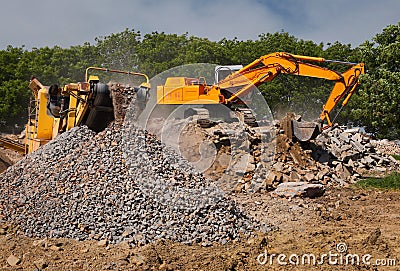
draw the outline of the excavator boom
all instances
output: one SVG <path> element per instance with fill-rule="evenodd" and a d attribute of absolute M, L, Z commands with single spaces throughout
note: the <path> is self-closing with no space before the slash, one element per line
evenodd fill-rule
<path fill-rule="evenodd" d="M 231 103 L 247 94 L 251 90 L 252 86 L 258 86 L 262 84 L 274 80 L 280 74 L 288 74 L 318 78 L 336 82 L 329 97 L 323 107 L 320 117 L 321 124 L 325 120 L 327 120 L 327 126 L 323 128 L 331 127 L 333 122 L 330 115 L 331 112 L 343 98 L 342 107 L 346 106 L 349 100 L 354 93 L 358 83 L 359 76 L 365 72 L 363 63 L 356 63 L 331 60 L 327 60 L 323 58 L 294 55 L 282 52 L 264 55 L 256 60 L 219 82 L 219 87 L 222 89 L 237 88 L 238 86 L 242 87 L 225 100 L 225 103 Z M 306 122 L 297 122 L 292 124 L 293 134 L 301 141 L 306 141 L 310 139 L 315 135 L 317 130 L 322 130 L 318 123 Z M 343 73 L 316 65 L 308 62 L 316 62 L 320 63 L 327 62 L 351 66 L 348 70 Z"/>
<path fill-rule="evenodd" d="M 332 60 L 327 60 L 323 58 L 294 55 L 280 52 L 263 56 L 227 77 L 218 84 L 221 89 L 240 86 L 244 86 L 226 101 L 231 102 L 242 95 L 246 94 L 247 88 L 244 87 L 247 85 L 253 85 L 258 86 L 262 84 L 274 80 L 280 74 L 288 74 L 325 79 L 337 82 L 324 108 L 330 112 L 336 105 L 338 101 L 342 98 L 350 86 L 356 88 L 359 75 L 364 73 L 364 64 L 338 61 Z M 343 74 L 330 69 L 304 62 L 305 60 L 311 62 L 329 62 L 353 66 Z"/>

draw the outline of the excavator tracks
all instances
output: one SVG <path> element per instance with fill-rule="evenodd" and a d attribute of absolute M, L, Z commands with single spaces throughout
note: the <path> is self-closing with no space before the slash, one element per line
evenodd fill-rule
<path fill-rule="evenodd" d="M 210 127 L 212 123 L 210 115 L 210 111 L 206 108 L 190 108 L 185 111 L 185 118 L 191 117 L 203 128 L 208 128 Z M 253 127 L 256 126 L 256 119 L 252 112 L 252 110 L 247 108 L 238 108 L 236 109 L 235 110 L 235 114 L 239 120 L 239 121 L 244 123 L 249 126 Z"/>
<path fill-rule="evenodd" d="M 253 127 L 256 126 L 256 119 L 252 112 L 252 110 L 248 108 L 237 108 L 236 111 L 240 121 L 241 121 L 248 125 Z"/>
<path fill-rule="evenodd" d="M 209 110 L 205 108 L 190 108 L 185 111 L 185 118 L 192 117 L 193 117 L 202 128 L 206 128 L 210 127 L 211 123 Z"/>

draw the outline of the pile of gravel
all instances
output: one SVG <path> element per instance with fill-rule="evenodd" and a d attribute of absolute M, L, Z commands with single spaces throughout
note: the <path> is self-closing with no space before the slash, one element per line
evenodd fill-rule
<path fill-rule="evenodd" d="M 0 177 L 2 184 L 0 191 L 0 212 L 3 220 L 18 224 L 22 232 L 31 237 L 55 237 L 72 238 L 80 240 L 108 240 L 113 243 L 127 241 L 135 245 L 149 243 L 161 238 L 186 243 L 199 243 L 207 245 L 215 241 L 224 243 L 259 229 L 242 213 L 234 202 L 226 198 L 220 190 L 206 179 L 173 151 L 167 148 L 153 136 L 132 124 L 113 123 L 110 127 L 97 135 L 85 127 L 77 127 L 63 134 L 8 169 Z"/>

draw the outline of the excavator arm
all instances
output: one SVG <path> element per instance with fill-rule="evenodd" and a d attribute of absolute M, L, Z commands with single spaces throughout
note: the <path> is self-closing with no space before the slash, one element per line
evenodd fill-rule
<path fill-rule="evenodd" d="M 341 81 L 336 82 L 326 102 L 323 107 L 322 111 L 320 115 L 320 119 L 323 120 L 327 119 L 328 126 L 332 126 L 332 121 L 330 117 L 331 112 L 338 104 L 343 98 L 342 107 L 346 106 L 349 100 L 354 93 L 356 89 L 359 84 L 358 80 L 360 75 L 365 73 L 364 68 L 364 63 L 360 63 L 354 65 L 348 70 L 342 74 L 343 78 Z"/>
<path fill-rule="evenodd" d="M 226 103 L 232 102 L 236 99 L 246 94 L 252 86 L 258 86 L 264 83 L 272 81 L 280 74 L 288 74 L 325 79 L 336 82 L 326 103 L 320 116 L 324 120 L 328 112 L 329 114 L 332 110 L 344 96 L 348 96 L 344 102 L 345 106 L 349 99 L 354 92 L 358 84 L 359 75 L 364 73 L 364 63 L 356 63 L 327 60 L 323 58 L 294 55 L 280 52 L 263 56 L 234 73 L 218 83 L 218 86 L 222 89 L 227 89 L 235 87 L 243 87 L 226 99 Z M 345 72 L 342 73 L 326 68 L 308 63 L 303 61 L 316 62 L 331 62 L 353 66 Z"/>
<path fill-rule="evenodd" d="M 325 79 L 336 82 L 329 96 L 323 107 L 320 117 L 321 122 L 327 119 L 327 127 L 332 126 L 331 112 L 343 98 L 342 107 L 346 106 L 350 98 L 358 85 L 359 76 L 364 73 L 364 64 L 329 60 L 323 58 L 295 55 L 282 52 L 278 52 L 263 56 L 237 71 L 233 73 L 217 84 L 222 89 L 235 89 L 231 96 L 226 98 L 223 102 L 227 104 L 233 103 L 245 95 L 251 90 L 253 86 L 258 86 L 264 83 L 272 81 L 280 74 L 288 74 Z M 351 66 L 348 70 L 343 73 L 316 65 L 308 62 L 319 62 L 317 63 L 329 62 Z M 309 131 L 306 136 L 298 136 L 306 140 L 311 136 Z M 313 130 L 311 125 L 309 130 Z"/>

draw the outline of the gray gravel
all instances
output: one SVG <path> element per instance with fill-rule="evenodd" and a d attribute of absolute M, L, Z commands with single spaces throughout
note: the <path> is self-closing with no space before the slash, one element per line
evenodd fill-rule
<path fill-rule="evenodd" d="M 248 235 L 259 228 L 252 223 L 234 202 L 226 198 L 222 192 L 201 174 L 196 172 L 188 163 L 162 144 L 153 136 L 131 123 L 113 123 L 110 127 L 97 135 L 85 127 L 77 127 L 63 134 L 8 169 L 0 176 L 2 184 L 0 191 L 0 214 L 3 220 L 19 224 L 22 232 L 31 237 L 62 237 L 83 240 L 108 240 L 112 243 L 127 241 L 136 245 L 145 244 L 162 238 L 185 243 L 199 243 L 209 246 L 214 241 L 222 243 Z"/>

